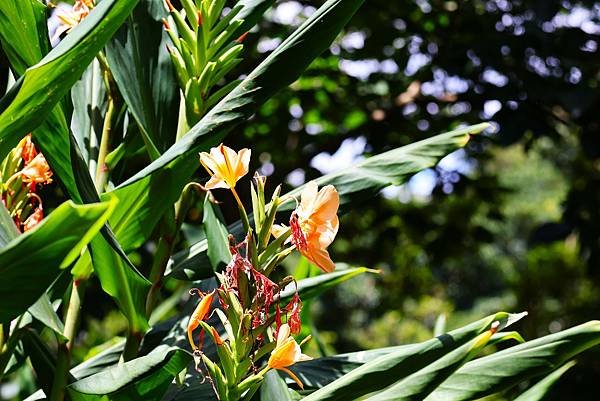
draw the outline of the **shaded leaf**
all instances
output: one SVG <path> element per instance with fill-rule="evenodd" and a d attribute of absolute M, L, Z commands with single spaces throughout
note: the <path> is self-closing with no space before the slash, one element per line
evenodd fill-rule
<path fill-rule="evenodd" d="M 76 205 L 70 201 L 64 203 L 54 211 L 35 228 L 25 233 L 9 243 L 6 247 L 0 250 L 0 297 L 3 301 L 0 307 L 0 321 L 5 322 L 10 320 L 27 310 L 45 291 L 61 272 L 65 268 L 75 261 L 81 251 L 100 229 L 114 208 L 115 202 L 108 202 L 85 205 Z"/>
<path fill-rule="evenodd" d="M 574 361 L 570 361 L 554 371 L 544 378 L 537 383 L 528 390 L 513 400 L 516 401 L 539 401 L 543 400 L 555 383 L 561 378 L 563 374 L 576 364 Z"/>
<path fill-rule="evenodd" d="M 425 400 L 430 401 L 442 400 L 447 401 L 471 400 L 480 398 L 497 392 L 506 390 L 522 381 L 532 377 L 548 373 L 572 358 L 579 353 L 600 343 L 600 321 L 593 321 L 550 335 L 526 342 L 485 357 L 470 362 L 465 365 L 454 374 Z"/>
<path fill-rule="evenodd" d="M 406 377 L 431 364 L 448 353 L 456 349 L 489 329 L 492 323 L 496 321 L 501 322 L 501 329 L 514 320 L 511 314 L 501 312 L 460 328 L 443 335 L 421 343 L 404 346 L 395 351 L 368 362 L 306 397 L 306 401 L 341 400 L 354 399 L 366 394 L 382 389 Z M 301 371 L 297 370 L 298 375 L 305 385 L 310 384 L 304 378 Z M 312 363 L 320 363 L 318 359 Z M 299 368 L 304 364 L 300 363 Z"/>
<path fill-rule="evenodd" d="M 148 355 L 120 364 L 93 375 L 70 384 L 67 388 L 68 393 L 73 401 L 87 401 L 96 400 L 111 401 L 122 400 L 126 401 L 133 400 L 157 401 L 161 400 L 173 378 L 187 366 L 193 359 L 189 353 L 181 349 L 165 346 L 160 346 Z"/>

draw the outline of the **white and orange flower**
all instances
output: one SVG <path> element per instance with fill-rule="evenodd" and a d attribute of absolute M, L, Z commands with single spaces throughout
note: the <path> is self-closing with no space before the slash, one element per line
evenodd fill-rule
<path fill-rule="evenodd" d="M 246 148 L 242 149 L 238 152 L 220 143 L 219 147 L 211 148 L 210 153 L 200 152 L 200 162 L 211 176 L 205 187 L 209 189 L 224 188 L 233 189 L 239 179 L 248 173 L 251 151 Z"/>
<path fill-rule="evenodd" d="M 290 218 L 291 240 L 300 253 L 325 272 L 332 272 L 336 268 L 328 253 L 327 248 L 334 240 L 339 228 L 339 220 L 337 214 L 339 206 L 339 195 L 334 186 L 328 184 L 319 191 L 316 182 L 312 181 L 307 183 L 301 195 L 301 200 L 298 206 Z M 272 232 L 275 237 L 279 236 L 288 228 L 274 224 Z"/>

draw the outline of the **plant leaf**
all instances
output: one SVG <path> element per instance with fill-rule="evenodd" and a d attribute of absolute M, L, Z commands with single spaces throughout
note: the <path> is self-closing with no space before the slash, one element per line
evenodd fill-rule
<path fill-rule="evenodd" d="M 271 370 L 266 374 L 263 382 L 260 388 L 260 399 L 263 401 L 270 401 L 274 400 L 281 401 L 292 401 L 293 399 L 290 394 L 290 391 L 284 380 L 280 377 L 277 371 Z"/>
<path fill-rule="evenodd" d="M 500 321 L 502 328 L 511 321 L 512 314 L 501 312 L 425 342 L 400 347 L 393 352 L 381 356 L 374 360 L 368 362 L 306 397 L 306 401 L 342 400 L 355 399 L 361 396 L 384 388 L 418 371 L 431 364 L 448 353 L 456 349 L 489 329 L 493 322 Z M 296 371 L 302 382 L 308 385 L 310 381 L 305 379 L 300 369 Z M 318 364 L 320 359 L 311 362 Z M 302 362 L 297 366 L 301 368 Z"/>
<path fill-rule="evenodd" d="M 575 361 L 571 361 L 566 363 L 561 367 L 555 370 L 537 383 L 528 390 L 513 400 L 516 401 L 539 401 L 543 400 L 555 383 L 561 378 L 564 373 L 574 366 L 575 366 L 576 362 Z"/>
<path fill-rule="evenodd" d="M 0 159 L 5 158 L 7 154 L 25 134 L 32 131 L 44 121 L 53 108 L 68 92 L 103 46 L 123 22 L 136 5 L 138 0 L 104 0 L 98 4 L 84 21 L 80 24 L 36 65 L 29 67 L 0 103 Z"/>
<path fill-rule="evenodd" d="M 127 401 L 131 400 L 160 401 L 174 377 L 185 368 L 193 359 L 189 353 L 179 348 L 164 346 L 159 346 L 148 355 L 123 363 L 96 374 L 77 381 L 66 387 L 72 401 L 115 401 L 120 400 Z"/>
<path fill-rule="evenodd" d="M 98 232 L 114 208 L 115 202 L 107 202 L 85 205 L 77 205 L 69 201 L 64 203 L 55 210 L 34 229 L 25 233 L 12 241 L 0 251 L 0 297 L 3 301 L 0 307 L 0 322 L 6 322 L 27 310 L 45 291 L 58 276 L 62 270 L 75 261 L 81 251 Z"/>
<path fill-rule="evenodd" d="M 207 253 L 208 258 L 214 271 L 219 271 L 231 261 L 231 254 L 229 249 L 228 234 L 226 226 L 224 225 L 220 211 L 217 206 L 212 203 L 208 194 L 205 197 L 203 211 L 203 225 L 209 246 Z"/>
<path fill-rule="evenodd" d="M 166 50 L 167 36 L 162 27 L 162 19 L 168 16 L 163 0 L 143 0 L 134 10 L 127 25 L 122 27 L 112 40 L 107 43 L 106 54 L 116 83 L 131 113 L 137 122 L 148 146 L 152 149 L 152 155 L 155 159 L 174 142 L 178 116 L 179 93 L 170 58 Z"/>
<path fill-rule="evenodd" d="M 334 271 L 330 273 L 320 274 L 317 276 L 304 279 L 298 281 L 297 284 L 291 283 L 284 288 L 280 295 L 281 299 L 284 300 L 292 297 L 297 290 L 302 300 L 306 300 L 318 297 L 322 293 L 356 276 L 366 273 L 379 273 L 379 271 L 362 267 L 358 267 L 356 268 L 347 268 Z"/>
<path fill-rule="evenodd" d="M 532 377 L 548 373 L 572 358 L 579 353 L 600 343 L 600 321 L 591 321 L 581 325 L 553 334 L 520 344 L 488 356 L 469 362 L 454 374 L 425 400 L 430 401 L 453 401 L 477 399 L 497 392 L 506 390 L 522 381 Z"/>
<path fill-rule="evenodd" d="M 54 331 L 57 336 L 65 341 L 69 340 L 63 335 L 64 329 L 64 325 L 56 313 L 47 294 L 45 293 L 28 309 L 28 313 L 38 320 L 46 326 Z"/>
<path fill-rule="evenodd" d="M 19 76 L 23 74 L 28 67 L 38 62 L 48 51 L 48 38 L 46 8 L 44 4 L 37 0 L 3 0 L 0 4 L 0 40 L 2 47 L 10 62 L 13 71 Z"/>
<path fill-rule="evenodd" d="M 19 232 L 14 222 L 5 206 L 3 202 L 0 202 L 0 250 L 8 244 L 12 240 L 18 237 L 20 233 Z"/>

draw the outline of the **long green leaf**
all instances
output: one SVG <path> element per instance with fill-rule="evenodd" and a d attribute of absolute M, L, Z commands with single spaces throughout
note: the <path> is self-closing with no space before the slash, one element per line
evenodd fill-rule
<path fill-rule="evenodd" d="M 340 196 L 341 205 L 347 204 L 356 199 L 375 195 L 381 189 L 390 185 L 398 185 L 407 181 L 410 176 L 426 168 L 433 167 L 441 159 L 453 151 L 464 146 L 472 135 L 479 133 L 490 126 L 486 123 L 459 129 L 442 134 L 368 158 L 349 168 L 333 173 L 325 175 L 316 180 L 320 186 L 331 184 L 335 186 Z M 167 274 L 179 279 L 197 280 L 208 277 L 212 273 L 206 263 L 205 253 L 208 248 L 206 239 L 174 255 L 170 260 Z M 305 186 L 301 186 L 287 194 L 298 197 Z M 229 231 L 235 234 L 237 230 L 241 229 L 241 224 L 229 226 Z"/>
<path fill-rule="evenodd" d="M 301 298 L 304 300 L 315 298 L 324 292 L 356 276 L 366 273 L 380 273 L 376 270 L 370 269 L 363 267 L 358 267 L 356 268 L 350 268 L 340 269 L 330 273 L 320 274 L 317 276 L 300 280 L 296 283 L 292 283 L 284 288 L 280 295 L 281 299 L 286 299 L 292 297 L 297 290 Z"/>
<path fill-rule="evenodd" d="M 491 355 L 469 362 L 454 374 L 425 400 L 430 401 L 462 401 L 478 399 L 497 392 L 509 389 L 520 382 L 535 376 L 546 374 L 555 369 L 581 352 L 600 343 L 600 321 L 593 321 L 550 335 L 526 342 Z"/>
<path fill-rule="evenodd" d="M 168 16 L 163 0 L 142 0 L 133 13 L 127 25 L 123 27 L 107 45 L 106 53 L 115 81 L 128 107 L 138 124 L 152 153 L 152 157 L 156 158 L 174 142 L 178 116 L 179 96 L 178 86 L 174 76 L 172 64 L 166 49 L 167 36 L 162 27 L 162 19 Z"/>
<path fill-rule="evenodd" d="M 551 373 L 515 399 L 513 401 L 542 401 L 551 389 L 556 382 L 561 378 L 564 373 L 573 367 L 577 363 L 574 361 L 570 361 L 565 364 Z"/>
<path fill-rule="evenodd" d="M 216 144 L 235 126 L 245 120 L 255 112 L 259 106 L 280 89 L 293 82 L 316 57 L 329 46 L 344 25 L 359 7 L 363 0 L 329 0 L 285 41 L 243 81 L 205 116 L 187 135 L 166 151 L 163 155 L 133 177 L 122 184 L 112 193 L 120 199 L 121 207 L 132 205 L 126 208 L 130 213 L 122 219 L 133 220 L 141 220 L 138 216 L 150 216 L 141 223 L 133 223 L 133 227 L 144 227 L 137 235 L 129 234 L 128 238 L 144 241 L 149 230 L 153 228 L 169 206 L 176 201 L 182 189 L 198 166 L 197 153 Z M 168 200 L 162 202 L 155 202 L 145 195 L 154 192 L 164 193 Z M 162 182 L 165 170 L 170 170 L 173 178 L 165 185 L 152 189 L 158 182 Z M 115 217 L 110 223 L 117 226 L 121 224 Z M 261 12 L 262 7 L 255 7 L 253 13 Z M 127 243 L 122 244 L 127 249 Z"/>
<path fill-rule="evenodd" d="M 417 401 L 422 400 L 435 389 L 438 385 L 469 360 L 478 355 L 481 351 L 488 343 L 492 336 L 493 332 L 488 330 L 465 344 L 448 353 L 437 360 L 426 366 L 375 395 L 366 399 L 369 401 Z"/>
<path fill-rule="evenodd" d="M 6 208 L 2 202 L 0 202 L 0 249 L 1 249 L 12 240 L 16 238 L 20 234 L 9 212 Z"/>
<path fill-rule="evenodd" d="M 4 158 L 23 136 L 30 132 L 43 122 L 56 104 L 67 94 L 71 87 L 80 77 L 92 60 L 137 4 L 137 0 L 104 0 L 97 5 L 86 19 L 37 64 L 27 69 L 24 74 L 2 101 L 0 120 L 0 159 Z"/>
<path fill-rule="evenodd" d="M 305 401 L 325 401 L 354 399 L 372 392 L 380 390 L 422 369 L 486 331 L 490 329 L 491 324 L 496 321 L 502 322 L 500 328 L 505 327 L 522 316 L 500 312 L 461 328 L 422 343 L 406 346 L 394 352 L 384 355 L 361 366 L 306 397 Z M 301 380 L 303 380 L 301 372 L 297 372 Z"/>
<path fill-rule="evenodd" d="M 203 226 L 205 230 L 208 243 L 210 244 L 207 254 L 212 267 L 216 271 L 220 271 L 228 264 L 231 259 L 231 254 L 229 248 L 227 227 L 223 224 L 220 209 L 210 201 L 210 196 L 205 196 L 203 211 Z"/>
<path fill-rule="evenodd" d="M 293 400 L 290 394 L 290 391 L 284 380 L 280 377 L 277 371 L 270 371 L 265 375 L 265 379 L 261 385 L 260 392 L 260 397 L 261 401 L 291 401 Z"/>
<path fill-rule="evenodd" d="M 27 232 L 11 242 L 0 251 L 0 297 L 3 301 L 0 305 L 0 322 L 6 322 L 22 313 L 38 299 L 58 276 L 63 269 L 70 265 L 79 255 L 81 251 L 98 232 L 109 216 L 115 206 L 115 202 L 108 202 L 85 205 L 76 205 L 70 201 L 64 203 L 54 211 L 34 229 Z"/>
<path fill-rule="evenodd" d="M 189 353 L 181 349 L 165 346 L 160 346 L 146 356 L 121 364 L 73 383 L 66 388 L 73 401 L 128 401 L 133 400 L 156 401 L 161 400 L 175 376 L 184 369 L 193 359 Z"/>
<path fill-rule="evenodd" d="M 19 76 L 23 74 L 28 67 L 38 62 L 48 51 L 48 39 L 46 7 L 43 3 L 37 0 L 4 0 L 0 2 L 0 40 L 2 47 L 10 62 L 13 70 Z"/>

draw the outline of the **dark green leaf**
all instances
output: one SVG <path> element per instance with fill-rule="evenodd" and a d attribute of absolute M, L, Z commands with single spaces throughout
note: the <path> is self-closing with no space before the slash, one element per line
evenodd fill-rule
<path fill-rule="evenodd" d="M 207 253 L 211 265 L 215 271 L 219 271 L 231 261 L 231 254 L 229 249 L 228 234 L 226 226 L 222 223 L 222 217 L 219 208 L 210 201 L 210 196 L 205 196 L 203 211 L 203 224 L 209 246 Z"/>
<path fill-rule="evenodd" d="M 547 374 L 579 353 L 600 343 L 600 321 L 593 321 L 550 335 L 526 342 L 485 357 L 472 361 L 463 366 L 425 400 L 430 401 L 463 401 L 477 399 L 497 392 L 506 390 L 522 381 L 535 376 Z"/>
<path fill-rule="evenodd" d="M 161 400 L 174 377 L 185 368 L 193 359 L 189 353 L 181 349 L 165 346 L 160 346 L 147 355 L 113 367 L 101 372 L 75 382 L 66 388 L 73 401 L 90 401 L 94 400 L 111 401 L 121 400 L 126 401 L 134 400 L 155 401 Z"/>
<path fill-rule="evenodd" d="M 340 400 L 354 399 L 366 394 L 382 389 L 410 375 L 431 364 L 448 353 L 456 349 L 489 329 L 492 323 L 496 321 L 501 322 L 501 328 L 515 321 L 519 316 L 501 312 L 483 319 L 461 328 L 422 343 L 404 346 L 393 352 L 382 356 L 365 364 L 307 396 L 305 400 L 309 401 Z M 307 385 L 309 380 L 305 381 L 301 371 L 297 371 L 301 381 Z M 318 363 L 318 359 L 312 363 Z M 299 368 L 303 364 L 298 364 Z"/>
<path fill-rule="evenodd" d="M 152 157 L 156 158 L 174 142 L 178 116 L 179 96 L 178 86 L 174 75 L 171 61 L 166 49 L 167 36 L 162 27 L 162 19 L 168 17 L 163 0 L 143 0 L 135 9 L 127 25 L 123 27 L 107 45 L 106 54 L 117 85 L 130 111 L 139 125 L 148 147 L 153 150 Z"/>
<path fill-rule="evenodd" d="M 80 77 L 92 60 L 118 28 L 137 4 L 137 0 L 104 0 L 97 5 L 86 19 L 37 64 L 27 69 L 24 74 L 0 103 L 0 159 L 3 159 L 25 134 L 33 130 L 43 122 L 56 104 L 67 94 L 71 87 Z"/>
<path fill-rule="evenodd" d="M 574 361 L 570 361 L 554 371 L 544 378 L 537 383 L 528 390 L 517 397 L 514 401 L 542 401 L 551 389 L 556 382 L 561 378 L 563 374 L 576 364 Z"/>
<path fill-rule="evenodd" d="M 114 203 L 108 202 L 85 205 L 76 205 L 70 201 L 63 204 L 49 215 L 41 224 L 12 241 L 0 251 L 0 297 L 3 301 L 0 307 L 0 321 L 5 322 L 10 320 L 25 311 L 38 299 L 58 276 L 64 268 L 73 263 L 87 243 L 96 235 L 114 208 Z"/>
<path fill-rule="evenodd" d="M 270 401 L 274 400 L 281 401 L 292 401 L 293 399 L 290 394 L 290 391 L 284 380 L 280 377 L 277 371 L 271 370 L 266 374 L 263 382 L 260 388 L 260 399 L 263 401 Z"/>

